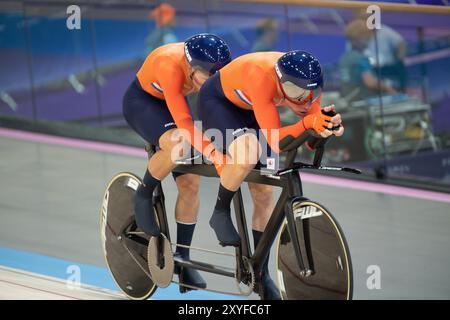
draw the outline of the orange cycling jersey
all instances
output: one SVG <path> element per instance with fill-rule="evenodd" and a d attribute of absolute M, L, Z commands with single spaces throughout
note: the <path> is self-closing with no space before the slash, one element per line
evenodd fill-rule
<path fill-rule="evenodd" d="M 289 126 L 281 127 L 280 117 L 277 109 L 277 105 L 281 104 L 282 98 L 278 93 L 278 80 L 275 69 L 275 65 L 277 61 L 284 53 L 280 52 L 260 52 L 248 54 L 238 57 L 220 70 L 221 83 L 225 96 L 236 106 L 244 109 L 253 110 L 257 121 L 260 128 L 268 131 L 265 133 L 266 139 L 273 151 L 279 152 L 279 142 L 281 140 L 287 136 L 299 137 L 305 130 L 305 128 L 301 121 Z M 320 97 L 312 105 L 309 111 L 303 115 L 305 116 L 320 110 Z M 279 141 L 273 141 L 271 141 L 271 130 L 279 130 Z"/>
<path fill-rule="evenodd" d="M 194 124 L 190 110 L 185 98 L 185 96 L 195 91 L 192 82 L 189 78 L 189 66 L 184 54 L 184 43 L 175 43 L 162 46 L 156 49 L 148 56 L 137 74 L 138 80 L 143 90 L 155 97 L 160 99 L 165 100 L 171 114 L 178 128 L 187 130 L 191 144 L 194 148 L 208 156 L 211 150 L 206 149 L 210 142 Z"/>

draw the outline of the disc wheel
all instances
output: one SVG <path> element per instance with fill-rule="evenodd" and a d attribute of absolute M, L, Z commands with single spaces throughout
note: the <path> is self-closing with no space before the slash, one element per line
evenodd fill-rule
<path fill-rule="evenodd" d="M 311 201 L 294 202 L 293 209 L 300 248 L 303 256 L 309 256 L 309 260 L 312 260 L 313 272 L 300 272 L 290 235 L 287 226 L 287 219 L 283 224 L 278 236 L 276 245 L 277 253 L 277 275 L 278 285 L 282 299 L 297 300 L 311 299 L 316 300 L 322 299 L 333 300 L 348 300 L 352 298 L 352 288 L 353 284 L 351 260 L 347 243 L 340 227 L 329 211 L 319 204 Z"/>
<path fill-rule="evenodd" d="M 148 299 L 158 287 L 152 282 L 148 268 L 144 263 L 144 267 L 137 263 L 137 259 L 142 259 L 146 260 L 146 247 L 145 243 L 149 239 L 141 238 L 142 245 L 137 244 L 131 248 L 124 247 L 123 231 L 134 224 L 133 196 L 137 188 L 142 182 L 138 177 L 130 173 L 120 173 L 112 178 L 105 191 L 100 212 L 100 227 L 102 246 L 107 266 L 115 282 L 120 289 L 129 299 L 138 300 Z"/>

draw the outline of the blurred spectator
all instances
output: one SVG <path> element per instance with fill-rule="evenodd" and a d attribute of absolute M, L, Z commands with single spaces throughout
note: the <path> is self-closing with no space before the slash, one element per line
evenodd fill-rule
<path fill-rule="evenodd" d="M 178 40 L 174 32 L 175 21 L 176 11 L 174 7 L 166 3 L 162 3 L 157 7 L 149 12 L 149 18 L 155 20 L 156 27 L 147 37 L 145 41 L 146 47 L 146 56 L 155 49 L 163 45 L 170 43 L 177 42 Z"/>
<path fill-rule="evenodd" d="M 405 91 L 406 85 L 406 69 L 404 63 L 404 59 L 406 52 L 406 43 L 403 37 L 398 32 L 386 25 L 380 24 L 381 29 L 376 29 L 373 37 L 371 37 L 364 52 L 364 54 L 368 57 L 371 64 L 374 68 L 380 67 L 379 71 L 381 78 L 390 81 L 395 88 L 402 91 Z M 360 19 L 366 21 L 368 14 L 364 11 L 357 11 L 355 15 L 355 19 Z M 378 47 L 378 60 L 377 57 L 377 45 Z"/>
<path fill-rule="evenodd" d="M 373 31 L 367 28 L 365 20 L 354 20 L 347 25 L 346 30 L 346 36 L 352 47 L 340 58 L 339 67 L 341 82 L 341 94 L 348 102 L 365 99 L 371 96 L 378 94 L 380 88 L 382 92 L 395 93 L 395 89 L 387 83 L 379 80 L 376 76 L 367 56 L 363 53 L 373 35 Z"/>
<path fill-rule="evenodd" d="M 251 50 L 252 52 L 265 51 L 274 51 L 278 33 L 277 30 L 277 24 L 275 20 L 271 18 L 266 18 L 259 21 L 256 27 L 256 32 L 257 38 Z"/>

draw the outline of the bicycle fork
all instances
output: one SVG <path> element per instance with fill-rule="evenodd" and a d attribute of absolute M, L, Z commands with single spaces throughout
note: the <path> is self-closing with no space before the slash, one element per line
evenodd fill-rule
<path fill-rule="evenodd" d="M 295 196 L 297 197 L 292 197 L 287 200 L 285 206 L 285 214 L 287 221 L 288 230 L 290 238 L 294 251 L 297 262 L 300 270 L 300 275 L 306 277 L 310 276 L 314 274 L 314 266 L 312 256 L 311 245 L 309 233 L 309 226 L 308 219 L 301 219 L 301 217 L 297 220 L 300 222 L 299 227 L 302 228 L 302 237 L 298 237 L 298 230 L 294 213 L 294 204 L 302 201 L 306 200 L 306 198 Z"/>

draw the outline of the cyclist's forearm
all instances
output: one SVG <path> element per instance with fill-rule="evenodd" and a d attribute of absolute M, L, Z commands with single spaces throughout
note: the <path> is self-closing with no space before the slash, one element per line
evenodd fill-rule
<path fill-rule="evenodd" d="M 166 98 L 168 107 L 177 127 L 185 140 L 189 142 L 195 149 L 203 154 L 204 154 L 207 158 L 214 149 L 209 139 L 195 126 L 187 104 L 183 96 L 179 95 L 171 94 L 173 95 L 168 94 Z"/>
<path fill-rule="evenodd" d="M 189 142 L 192 147 L 207 157 L 209 157 L 214 148 L 211 142 L 194 124 L 192 118 L 188 119 L 174 119 L 177 126 L 180 130 L 181 135 L 183 136 L 184 140 Z"/>
<path fill-rule="evenodd" d="M 296 123 L 295 124 L 283 127 L 280 130 L 279 137 L 279 141 L 281 141 L 288 136 L 293 136 L 291 137 L 296 138 L 303 134 L 306 130 L 306 129 L 301 120 Z"/>

